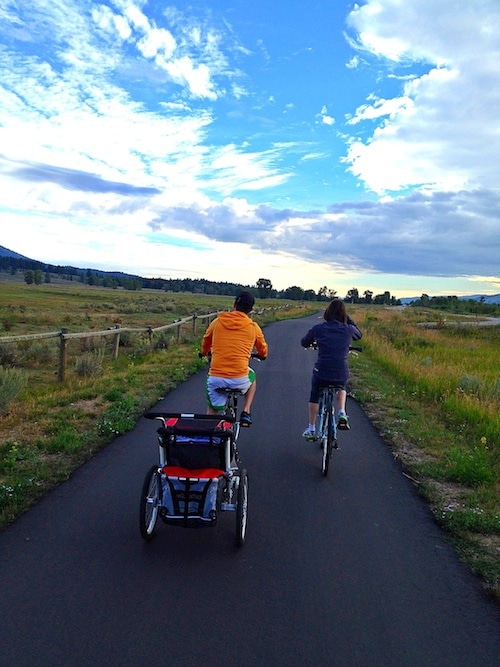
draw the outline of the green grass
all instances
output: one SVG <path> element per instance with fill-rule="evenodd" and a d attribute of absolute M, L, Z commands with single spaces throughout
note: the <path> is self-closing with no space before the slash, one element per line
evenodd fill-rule
<path fill-rule="evenodd" d="M 352 314 L 364 332 L 363 345 L 364 353 L 352 359 L 354 392 L 386 439 L 423 496 L 429 501 L 437 520 L 451 535 L 461 555 L 482 578 L 487 589 L 500 600 L 500 418 L 498 366 L 499 327 L 442 328 L 434 330 L 419 327 L 427 315 L 423 311 L 358 308 Z M 428 313 L 429 322 L 436 318 L 432 313 Z"/>
<path fill-rule="evenodd" d="M 206 366 L 197 354 L 207 320 L 200 320 L 194 335 L 191 325 L 182 329 L 180 337 L 164 332 L 150 344 L 147 336 L 132 334 L 122 336 L 118 359 L 113 359 L 110 345 L 95 337 L 90 340 L 74 339 L 69 340 L 66 381 L 60 384 L 57 379 L 58 339 L 5 344 L 0 349 L 0 363 L 7 363 L 8 380 L 18 375 L 26 379 L 24 384 L 14 384 L 4 414 L 0 419 L 0 526 L 8 523 L 40 498 L 47 490 L 68 477 L 74 469 L 117 436 L 132 429 L 142 413 L 190 375 Z M 11 314 L 8 336 L 60 330 L 63 325 L 73 332 L 104 330 L 118 321 L 122 327 L 162 326 L 184 317 L 230 309 L 235 298 L 142 292 L 134 293 L 85 286 L 71 287 L 31 287 L 7 282 L 0 295 L 0 315 Z M 296 304 L 290 310 L 265 311 L 254 318 L 263 325 L 267 322 L 317 311 L 316 306 Z M 267 306 L 283 306 L 286 302 L 256 303 L 257 313 Z"/>
<path fill-rule="evenodd" d="M 436 520 L 449 532 L 461 556 L 482 579 L 487 589 L 500 599 L 500 381 L 498 377 L 499 328 L 421 328 L 422 323 L 435 320 L 435 314 L 421 309 L 390 310 L 371 306 L 349 307 L 349 311 L 364 332 L 363 353 L 350 359 L 354 393 L 435 513 Z M 57 381 L 58 338 L 0 346 L 0 364 L 25 374 L 28 380 L 0 418 L 0 526 L 10 522 L 114 437 L 132 428 L 142 413 L 191 374 L 205 367 L 197 355 L 204 324 L 194 334 L 188 326 L 179 337 L 165 332 L 150 345 L 147 337 L 134 334 L 123 336 L 118 358 L 113 360 L 110 343 L 70 341 L 67 380 L 62 384 Z M 8 323 L 8 335 L 53 331 L 66 327 L 73 332 L 105 329 L 118 323 L 123 327 L 161 326 L 195 313 L 207 313 L 230 308 L 233 298 L 141 292 L 134 293 L 90 287 L 30 287 L 7 283 L 0 295 L 0 322 Z M 317 311 L 322 305 L 311 303 L 286 311 L 268 311 L 256 318 L 261 324 L 289 317 L 299 317 Z M 257 308 L 271 304 L 262 301 Z"/>

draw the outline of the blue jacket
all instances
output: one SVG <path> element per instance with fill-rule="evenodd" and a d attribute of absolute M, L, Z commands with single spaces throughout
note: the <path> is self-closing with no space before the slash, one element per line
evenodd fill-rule
<path fill-rule="evenodd" d="M 322 381 L 345 383 L 349 377 L 348 357 L 349 347 L 352 341 L 362 339 L 362 333 L 349 317 L 347 324 L 337 321 L 329 322 L 325 321 L 312 327 L 301 340 L 301 345 L 306 348 L 315 343 L 318 348 L 318 357 L 313 371 L 317 378 Z"/>

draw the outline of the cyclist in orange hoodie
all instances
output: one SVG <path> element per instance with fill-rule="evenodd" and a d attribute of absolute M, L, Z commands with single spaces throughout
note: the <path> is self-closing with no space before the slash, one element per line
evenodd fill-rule
<path fill-rule="evenodd" d="M 202 340 L 201 355 L 211 354 L 211 360 L 207 382 L 207 401 L 209 414 L 217 414 L 225 407 L 224 395 L 216 390 L 223 387 L 241 389 L 244 394 L 244 406 L 240 416 L 240 426 L 250 426 L 252 422 L 250 410 L 256 391 L 256 378 L 255 371 L 249 367 L 249 361 L 253 348 L 263 358 L 267 358 L 268 348 L 261 327 L 249 317 L 255 302 L 254 296 L 249 291 L 243 291 L 236 297 L 232 311 L 220 313 L 216 319 L 209 325 Z"/>

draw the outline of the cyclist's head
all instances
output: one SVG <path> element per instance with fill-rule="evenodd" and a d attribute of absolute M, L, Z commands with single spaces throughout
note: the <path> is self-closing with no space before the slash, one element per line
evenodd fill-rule
<path fill-rule="evenodd" d="M 241 291 L 237 296 L 235 300 L 234 305 L 235 310 L 241 311 L 248 314 L 252 311 L 255 302 L 255 298 L 250 292 L 246 291 Z"/>
<path fill-rule="evenodd" d="M 324 313 L 324 320 L 328 322 L 339 321 L 343 323 L 347 323 L 347 315 L 346 308 L 344 302 L 340 299 L 336 298 L 329 304 Z"/>

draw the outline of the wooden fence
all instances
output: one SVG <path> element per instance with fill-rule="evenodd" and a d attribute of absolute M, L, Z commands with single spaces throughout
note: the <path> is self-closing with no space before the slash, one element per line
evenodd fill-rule
<path fill-rule="evenodd" d="M 144 327 L 140 328 L 115 326 L 107 330 L 71 333 L 66 329 L 61 329 L 61 331 L 36 334 L 28 334 L 16 336 L 0 337 L 0 343 L 7 343 L 54 338 L 59 338 L 58 382 L 64 382 L 66 376 L 67 362 L 67 344 L 70 339 L 85 339 L 99 337 L 113 336 L 113 359 L 117 358 L 119 353 L 120 337 L 122 333 L 147 333 L 149 340 L 149 345 L 153 343 L 154 335 L 173 328 L 176 332 L 177 343 L 181 335 L 181 328 L 190 326 L 192 334 L 196 334 L 198 320 L 205 320 L 205 328 L 220 313 L 216 312 L 208 314 L 195 314 L 187 318 L 179 319 L 172 323 L 158 327 Z M 255 314 L 261 314 L 267 310 L 279 310 L 288 308 L 290 306 L 281 306 L 277 308 L 268 308 L 260 310 Z"/>
<path fill-rule="evenodd" d="M 120 336 L 124 333 L 144 333 L 148 335 L 150 346 L 153 342 L 154 335 L 173 328 L 176 332 L 176 336 L 178 343 L 181 335 L 181 327 L 190 325 L 192 333 L 196 334 L 197 320 L 206 320 L 206 325 L 219 314 L 211 313 L 206 315 L 199 315 L 195 314 L 189 317 L 177 320 L 173 323 L 157 327 L 121 327 L 117 325 L 108 330 L 71 333 L 66 329 L 61 329 L 61 331 L 36 334 L 28 334 L 16 336 L 0 337 L 0 343 L 8 343 L 55 338 L 59 338 L 58 382 L 64 382 L 66 376 L 67 360 L 67 345 L 69 340 L 113 336 L 113 360 L 118 357 L 120 342 Z"/>

